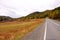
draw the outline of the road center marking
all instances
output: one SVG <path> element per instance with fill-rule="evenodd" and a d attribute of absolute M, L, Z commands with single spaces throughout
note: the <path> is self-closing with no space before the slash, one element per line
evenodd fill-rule
<path fill-rule="evenodd" d="M 44 38 L 44 40 L 46 40 L 46 36 L 47 28 L 47 20 L 46 18 L 45 27 Z"/>

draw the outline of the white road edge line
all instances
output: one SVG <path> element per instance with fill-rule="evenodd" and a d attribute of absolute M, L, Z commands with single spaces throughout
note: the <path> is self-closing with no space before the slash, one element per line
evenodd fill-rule
<path fill-rule="evenodd" d="M 44 38 L 44 40 L 46 40 L 46 36 L 47 30 L 47 20 L 46 18 L 45 27 Z"/>
<path fill-rule="evenodd" d="M 54 22 L 50 20 L 50 22 L 58 26 L 60 26 L 60 24 Z"/>

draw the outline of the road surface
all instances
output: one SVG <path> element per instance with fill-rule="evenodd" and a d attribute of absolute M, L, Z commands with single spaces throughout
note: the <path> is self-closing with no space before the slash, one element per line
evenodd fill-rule
<path fill-rule="evenodd" d="M 48 19 L 46 19 L 45 22 L 37 26 L 37 28 L 36 28 L 32 31 L 30 32 L 21 39 L 22 40 L 60 40 L 60 22 L 54 20 Z"/>

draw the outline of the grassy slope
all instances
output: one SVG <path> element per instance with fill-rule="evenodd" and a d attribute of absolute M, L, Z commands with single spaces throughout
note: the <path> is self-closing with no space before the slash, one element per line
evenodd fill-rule
<path fill-rule="evenodd" d="M 37 25 L 43 22 L 43 19 L 32 19 L 32 20 L 24 22 L 16 22 L 18 21 L 14 22 L 10 22 L 0 23 L 0 40 L 20 40 L 20 38 L 21 38 L 26 34 L 31 31 L 35 28 L 36 28 Z"/>

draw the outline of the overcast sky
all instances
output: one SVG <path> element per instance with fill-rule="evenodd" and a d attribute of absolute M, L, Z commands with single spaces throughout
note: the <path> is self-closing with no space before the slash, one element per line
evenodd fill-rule
<path fill-rule="evenodd" d="M 60 0 L 0 0 L 0 15 L 2 16 L 3 15 L 13 17 L 15 18 L 28 15 L 29 14 L 32 12 L 39 11 L 44 11 L 49 9 L 50 10 L 55 8 L 59 6 L 60 6 Z"/>

